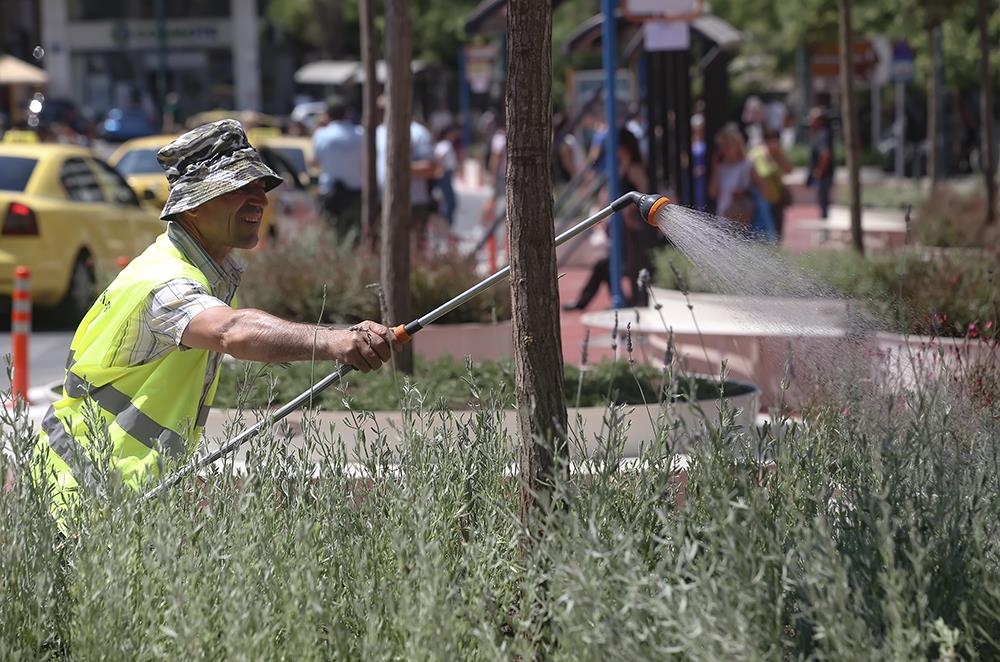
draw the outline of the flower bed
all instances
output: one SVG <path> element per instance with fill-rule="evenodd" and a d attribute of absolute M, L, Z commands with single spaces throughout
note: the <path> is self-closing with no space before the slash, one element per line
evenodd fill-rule
<path fill-rule="evenodd" d="M 676 383 L 665 383 L 663 373 L 653 366 L 641 364 L 630 365 L 625 361 L 607 361 L 582 369 L 569 365 L 565 366 L 565 392 L 568 404 L 577 407 L 603 406 L 610 402 L 629 405 L 655 404 L 667 396 L 688 399 L 693 387 L 695 400 L 712 400 L 720 395 L 718 380 L 678 377 Z M 513 367 L 509 361 L 461 362 L 446 356 L 432 361 L 417 361 L 414 377 L 410 381 L 429 405 L 438 409 L 459 410 L 468 408 L 473 393 L 495 391 L 503 407 L 513 407 Z M 330 364 L 307 364 L 267 365 L 227 360 L 223 365 L 214 407 L 219 408 L 261 408 L 292 399 L 332 369 Z M 317 398 L 314 407 L 324 410 L 357 410 L 380 411 L 401 409 L 404 392 L 400 387 L 405 379 L 388 368 L 367 374 L 355 373 L 349 376 L 343 387 L 333 387 Z M 753 389 L 735 383 L 726 385 L 724 395 L 741 395 Z M 476 389 L 470 392 L 470 384 L 476 384 Z"/>
<path fill-rule="evenodd" d="M 412 424 L 399 445 L 362 425 L 364 482 L 343 468 L 344 448 L 323 429 L 307 428 L 308 444 L 323 457 L 323 470 L 275 433 L 251 444 L 249 474 L 238 479 L 226 471 L 184 484 L 145 504 L 112 479 L 87 490 L 63 537 L 48 514 L 44 494 L 22 479 L 0 494 L 0 555 L 5 583 L 0 599 L 0 649 L 10 659 L 512 659 L 994 659 L 1000 656 L 1000 499 L 1000 473 L 996 469 L 997 415 L 955 398 L 944 377 L 923 382 L 920 395 L 899 394 L 880 403 L 845 400 L 810 414 L 804 423 L 748 430 L 732 426 L 729 412 L 705 421 L 707 434 L 691 452 L 682 488 L 672 450 L 681 428 L 643 447 L 628 471 L 622 469 L 621 421 L 613 421 L 575 474 L 555 472 L 552 505 L 535 510 L 529 544 L 519 523 L 518 481 L 510 473 L 519 456 L 500 427 L 497 402 L 471 395 L 476 414 L 465 422 L 434 414 L 408 395 L 402 413 Z M 30 473 L 29 436 L 14 434 L 16 474 Z"/>

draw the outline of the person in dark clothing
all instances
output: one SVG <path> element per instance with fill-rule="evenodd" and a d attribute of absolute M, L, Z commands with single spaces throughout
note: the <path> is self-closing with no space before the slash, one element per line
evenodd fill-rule
<path fill-rule="evenodd" d="M 649 299 L 646 291 L 637 287 L 636 282 L 641 269 L 653 270 L 652 250 L 665 242 L 660 231 L 641 219 L 634 205 L 629 205 L 621 213 L 623 225 L 624 257 L 623 274 L 630 283 L 629 306 L 646 306 Z M 638 140 L 632 132 L 622 128 L 618 135 L 618 158 L 622 192 L 648 190 L 648 180 L 646 167 L 643 161 Z M 594 264 L 590 277 L 576 301 L 562 306 L 568 311 L 585 309 L 599 290 L 602 283 L 607 283 L 611 289 L 610 257 L 605 257 Z"/>
<path fill-rule="evenodd" d="M 824 111 L 817 107 L 811 110 L 808 116 L 810 132 L 810 151 L 809 174 L 807 180 L 807 186 L 816 186 L 818 202 L 823 220 L 828 218 L 830 199 L 834 175 L 833 144 L 832 135 Z"/>

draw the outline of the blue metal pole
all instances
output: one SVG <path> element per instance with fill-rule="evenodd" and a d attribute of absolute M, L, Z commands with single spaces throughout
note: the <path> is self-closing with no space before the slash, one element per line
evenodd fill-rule
<path fill-rule="evenodd" d="M 618 5 L 618 0 L 602 0 L 602 9 L 604 17 L 602 34 L 603 62 L 605 77 L 605 118 L 607 126 L 607 133 L 604 140 L 604 152 L 609 198 L 613 200 L 618 199 L 622 194 L 618 169 L 618 157 L 616 89 L 616 67 L 617 59 L 615 11 Z M 612 303 L 615 308 L 621 308 L 627 305 L 621 288 L 623 230 L 621 216 L 616 213 L 610 221 L 610 247 L 609 254 Z"/>
<path fill-rule="evenodd" d="M 462 126 L 463 130 L 462 137 L 464 150 L 468 150 L 472 142 L 471 131 L 470 106 L 470 94 L 469 85 L 467 77 L 465 57 L 465 47 L 460 45 L 458 57 L 459 91 L 460 113 L 462 120 Z"/>

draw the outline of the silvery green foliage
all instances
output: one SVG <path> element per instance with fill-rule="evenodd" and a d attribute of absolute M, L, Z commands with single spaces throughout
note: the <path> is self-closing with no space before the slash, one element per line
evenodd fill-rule
<path fill-rule="evenodd" d="M 955 392 L 946 380 L 857 402 L 834 402 L 760 431 L 736 428 L 731 409 L 703 423 L 710 432 L 690 447 L 690 466 L 682 492 L 671 451 L 684 431 L 665 417 L 661 437 L 646 446 L 636 464 L 619 466 L 626 411 L 610 407 L 603 442 L 574 438 L 573 477 L 557 479 L 540 535 L 525 559 L 520 555 L 515 450 L 501 431 L 500 411 L 488 385 L 469 380 L 476 413 L 465 421 L 429 409 L 419 392 L 404 385 L 402 436 L 377 428 L 372 415 L 349 411 L 356 438 L 331 440 L 327 431 L 305 424 L 306 448 L 289 449 L 281 426 L 248 448 L 246 466 L 227 465 L 144 506 L 112 478 L 85 496 L 86 508 L 70 521 L 64 547 L 41 494 L 29 481 L 31 436 L 21 411 L 3 415 L 13 454 L 3 461 L 17 476 L 0 497 L 0 647 L 6 659 L 277 659 L 583 659 L 893 659 L 1000 655 L 1000 494 L 996 421 Z"/>

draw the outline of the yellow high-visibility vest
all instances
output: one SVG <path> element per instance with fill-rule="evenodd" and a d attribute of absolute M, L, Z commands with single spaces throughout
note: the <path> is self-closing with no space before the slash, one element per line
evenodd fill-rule
<path fill-rule="evenodd" d="M 35 452 L 44 460 L 38 466 L 53 489 L 53 511 L 59 520 L 64 509 L 75 505 L 79 483 L 94 476 L 100 462 L 109 461 L 112 468 L 121 474 L 124 483 L 137 490 L 145 487 L 150 479 L 157 476 L 164 461 L 184 460 L 196 449 L 218 384 L 218 372 L 202 404 L 201 399 L 210 352 L 205 350 L 172 351 L 157 360 L 134 366 L 121 365 L 120 355 L 128 356 L 129 326 L 139 319 L 138 308 L 144 306 L 153 290 L 170 280 L 183 277 L 201 283 L 211 292 L 207 277 L 180 252 L 165 233 L 125 268 L 100 296 L 79 325 L 71 344 L 64 385 L 64 397 L 55 403 L 45 415 Z M 93 426 L 95 406 L 106 427 L 109 441 L 101 458 L 93 440 L 100 438 Z"/>

